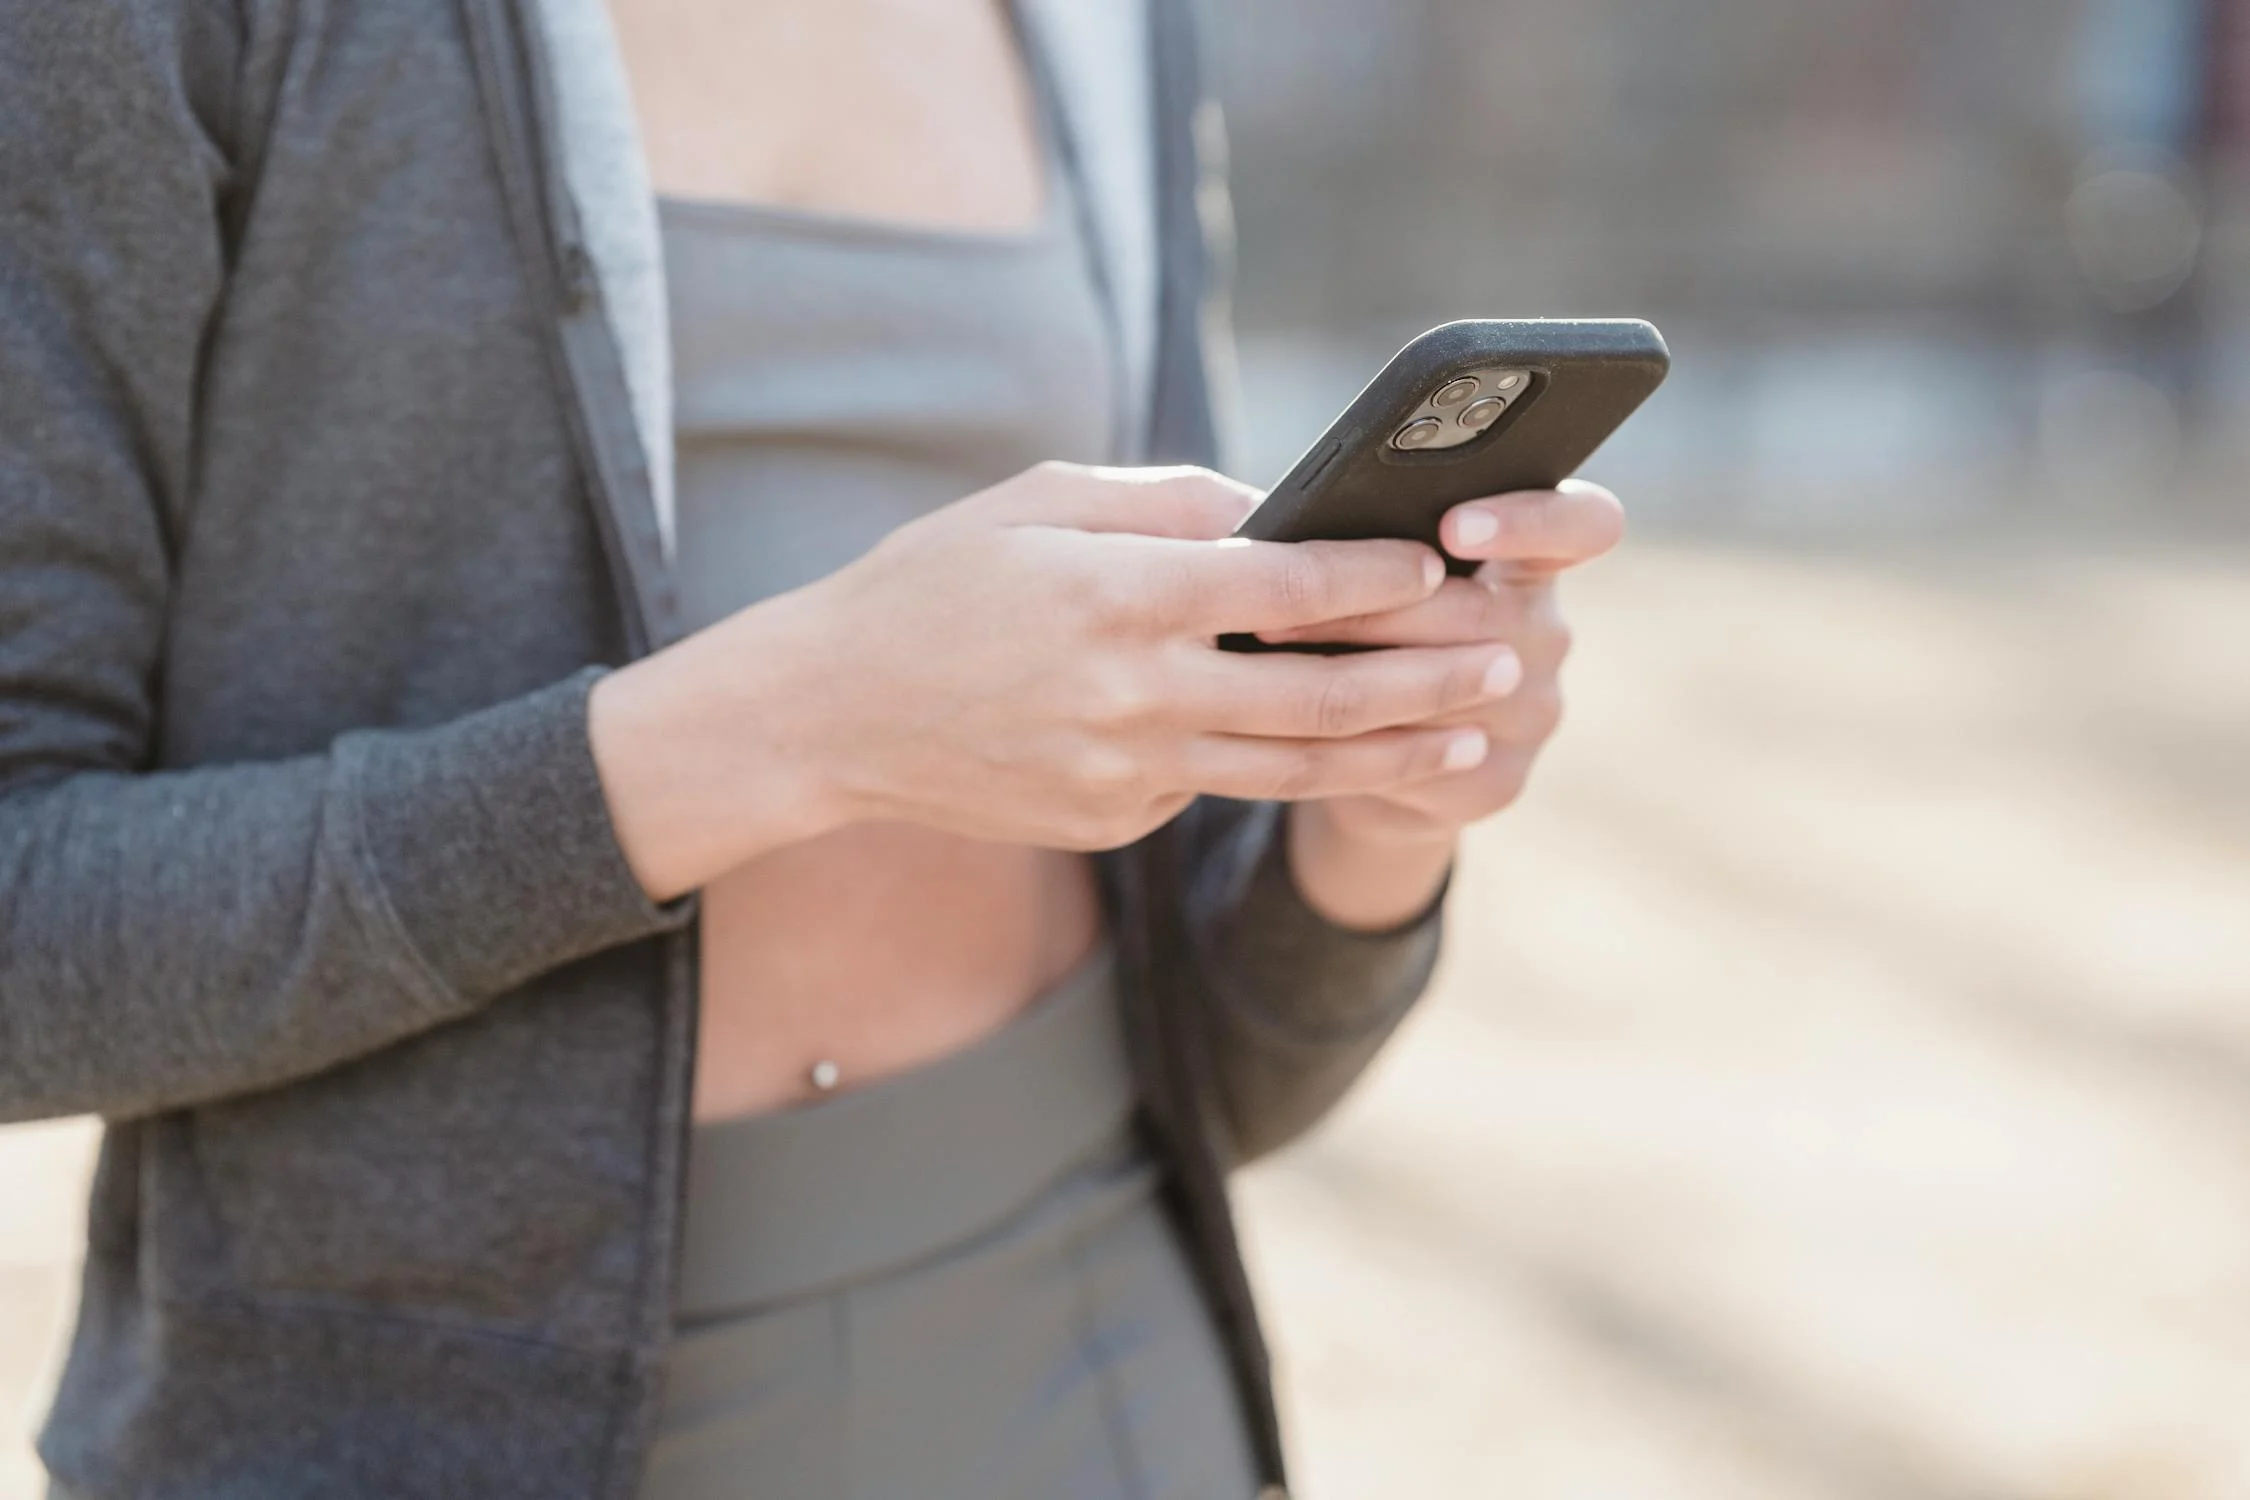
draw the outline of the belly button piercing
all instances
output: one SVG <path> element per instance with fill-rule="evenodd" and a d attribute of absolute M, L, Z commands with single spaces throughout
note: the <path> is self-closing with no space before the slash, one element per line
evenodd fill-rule
<path fill-rule="evenodd" d="M 825 1093 L 833 1091 L 840 1081 L 840 1069 L 835 1062 L 823 1059 L 814 1063 L 809 1070 L 809 1081 L 816 1091 Z"/>

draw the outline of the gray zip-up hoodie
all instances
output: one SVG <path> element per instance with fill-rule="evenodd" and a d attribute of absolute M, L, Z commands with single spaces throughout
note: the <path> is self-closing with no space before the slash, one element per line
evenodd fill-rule
<path fill-rule="evenodd" d="M 107 1118 L 78 1328 L 40 1452 L 76 1497 L 628 1497 L 637 1487 L 667 1343 L 694 1026 L 693 903 L 652 907 L 618 853 L 585 737 L 585 694 L 599 673 L 674 634 L 644 453 L 554 143 L 550 82 L 532 29 L 509 0 L 76 0 L 0 7 L 0 1120 L 94 1110 Z M 1223 1170 L 1301 1131 L 1342 1092 L 1421 990 L 1437 945 L 1436 917 L 1379 937 L 1339 932 L 1306 908 L 1287 875 L 1274 807 L 1205 800 L 1157 836 L 1101 860 L 1150 1138 L 1240 1375 L 1269 1479 L 1282 1474 L 1262 1351 L 1224 1201 Z M 1201 336 L 1211 184 L 1197 161 L 1198 82 L 1185 0 L 1151 5 L 1161 256 L 1150 457 L 1208 462 L 1213 452 Z"/>

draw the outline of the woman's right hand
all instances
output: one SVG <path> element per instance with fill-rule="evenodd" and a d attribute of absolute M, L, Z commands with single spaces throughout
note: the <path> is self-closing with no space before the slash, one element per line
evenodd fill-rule
<path fill-rule="evenodd" d="M 1229 540 L 1256 495 L 1204 470 L 1107 470 L 1048 463 L 900 528 L 861 559 L 818 583 L 763 602 L 599 682 L 590 709 L 594 751 L 626 857 L 652 896 L 668 900 L 768 850 L 854 822 L 902 819 L 986 839 L 1078 850 L 1121 846 L 1160 826 L 1200 793 L 1294 800 L 1380 790 L 1475 764 L 1488 750 L 1480 731 L 1416 726 L 1505 696 L 1521 675 L 1512 652 L 1490 643 L 1326 657 L 1221 652 L 1219 634 L 1282 630 L 1404 609 L 1437 591 L 1445 574 L 1434 550 L 1406 541 L 1276 544 Z"/>

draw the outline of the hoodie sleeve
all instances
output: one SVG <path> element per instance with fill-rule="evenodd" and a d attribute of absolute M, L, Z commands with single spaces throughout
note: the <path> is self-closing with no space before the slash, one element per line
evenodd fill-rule
<path fill-rule="evenodd" d="M 1441 946 L 1443 893 L 1416 919 L 1389 932 L 1367 933 L 1334 925 L 1306 903 L 1288 866 L 1288 810 L 1281 804 L 1203 799 L 1188 811 L 1179 830 L 1186 943 L 1205 1011 L 1203 1029 L 1236 1166 L 1288 1144 L 1319 1120 L 1355 1082 L 1426 989 Z"/>
<path fill-rule="evenodd" d="M 227 5 L 76 1 L 0 7 L 0 350 L 0 1121 L 79 1112 L 130 1115 L 268 1086 L 312 1073 L 465 1014 L 541 971 L 686 920 L 646 900 L 617 847 L 586 735 L 588 673 L 425 731 L 351 733 L 320 753 L 276 762 L 155 773 L 156 691 L 194 438 L 199 352 L 226 285 L 222 204 L 232 185 L 226 132 L 238 42 Z"/>

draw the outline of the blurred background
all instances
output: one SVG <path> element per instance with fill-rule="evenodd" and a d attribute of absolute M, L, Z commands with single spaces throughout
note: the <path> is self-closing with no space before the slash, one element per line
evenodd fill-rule
<path fill-rule="evenodd" d="M 1345 1111 L 1312 1144 L 1245 1183 L 1309 1500 L 1416 1492 L 1580 1500 L 2227 1500 L 2250 1496 L 2250 4 L 2240 0 L 1225 0 L 1217 8 L 1235 151 L 1245 477 L 1270 483 L 1392 351 L 1430 324 L 1466 315 L 1647 315 L 1670 337 L 1674 379 L 1592 467 L 1636 513 L 1628 548 L 1573 582 L 1573 716 L 1521 807 L 1475 837 L 1454 910 L 1455 942 L 1432 1003 Z"/>
<path fill-rule="evenodd" d="M 1304 1500 L 1421 1492 L 1570 1500 L 2236 1500 L 2250 1495 L 2250 335 L 2250 0 L 1215 0 L 1215 28 L 1236 153 L 1243 473 L 1270 482 L 1394 349 L 1432 323 L 1467 315 L 1641 315 L 1663 325 L 1677 357 L 1674 380 L 1595 465 L 1639 517 L 1634 542 L 1571 587 L 1579 635 L 1573 718 L 1523 806 L 1475 837 L 1459 884 L 1452 951 L 1432 1002 L 1341 1115 L 1305 1148 L 1250 1175 L 1242 1191 L 1286 1380 Z M 0 1500 L 38 1494 L 21 1445 L 61 1321 L 90 1129 L 77 1122 L 0 1132 Z"/>
<path fill-rule="evenodd" d="M 2250 5 L 2219 0 L 1218 0 L 1224 71 L 1236 142 L 1248 469 L 1271 478 L 1386 355 L 1428 325 L 1459 315 L 1635 314 L 1659 320 L 1678 356 L 1677 380 L 1604 460 L 1648 522 L 1769 535 L 1906 534 L 1965 527 L 2040 535 L 2087 519 L 2191 533 L 2244 526 L 2239 487 L 2250 438 L 2250 220 L 2244 217 L 2243 147 L 2250 142 Z"/>

